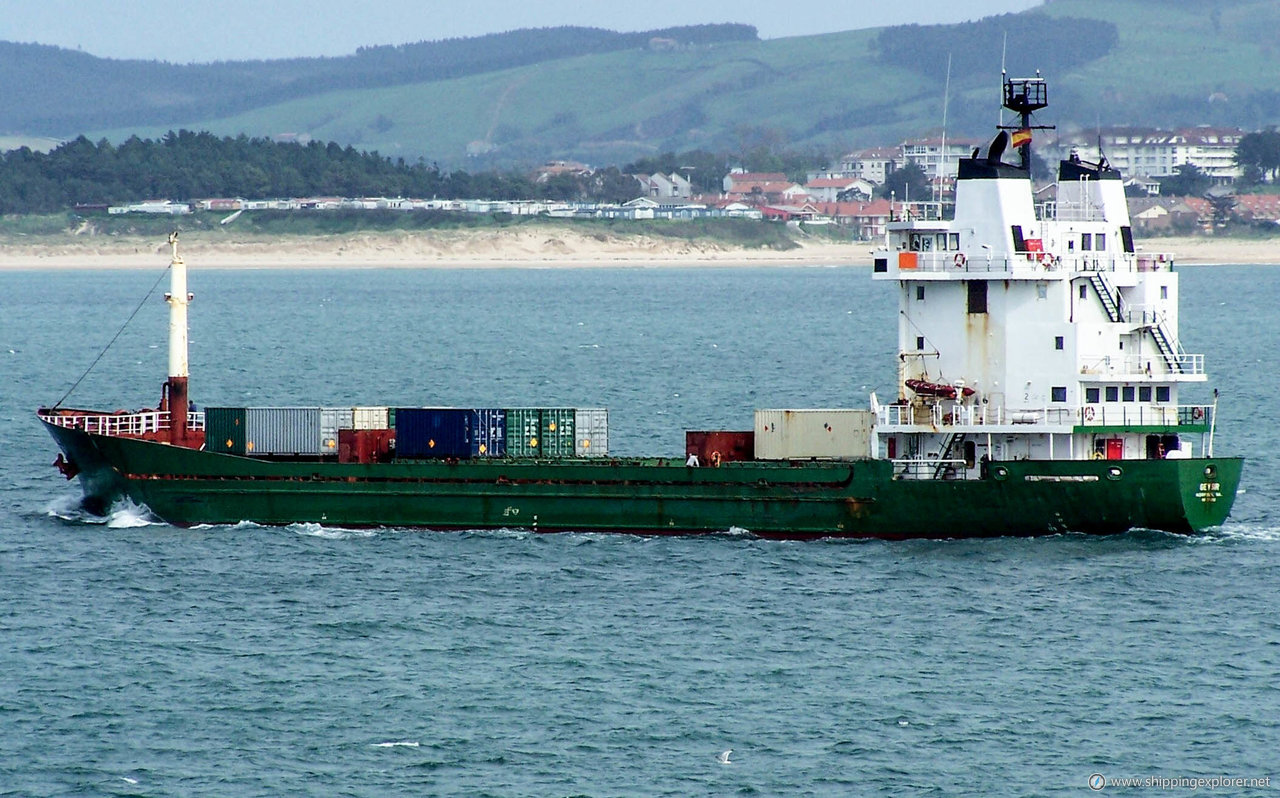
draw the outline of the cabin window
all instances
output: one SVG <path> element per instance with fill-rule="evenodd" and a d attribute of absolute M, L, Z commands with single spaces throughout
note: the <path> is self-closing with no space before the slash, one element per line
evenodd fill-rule
<path fill-rule="evenodd" d="M 938 233 L 936 236 L 936 246 L 938 250 L 945 251 L 949 250 L 947 236 L 945 233 Z"/>
<path fill-rule="evenodd" d="M 957 251 L 960 249 L 959 240 L 959 233 L 949 233 L 950 250 Z"/>
<path fill-rule="evenodd" d="M 873 271 L 879 273 L 883 273 L 887 272 L 888 260 L 887 258 L 874 258 Z"/>
<path fill-rule="evenodd" d="M 976 451 L 976 443 L 973 441 L 965 441 L 963 448 L 965 467 L 971 469 L 975 467 L 977 458 Z"/>
<path fill-rule="evenodd" d="M 1160 288 L 1160 299 L 1164 300 L 1168 299 L 1168 286 L 1163 284 Z"/>
<path fill-rule="evenodd" d="M 1064 336 L 1056 336 L 1054 340 L 1055 347 L 1054 345 L 1055 350 L 1064 350 Z"/>
<path fill-rule="evenodd" d="M 1087 285 L 1082 283 L 1079 287 L 1079 298 L 1083 300 L 1087 298 Z"/>
<path fill-rule="evenodd" d="M 1133 386 L 1124 386 L 1122 389 L 1122 401 L 1127 402 L 1131 402 L 1135 401 L 1135 390 Z"/>
<path fill-rule="evenodd" d="M 1127 253 L 1135 253 L 1135 248 L 1131 226 L 1122 226 L 1120 229 L 1123 251 Z"/>
<path fill-rule="evenodd" d="M 1021 225 L 1012 225 L 1011 229 L 1014 247 L 1014 252 L 1026 252 L 1026 245 Z"/>
<path fill-rule="evenodd" d="M 1088 251 L 1092 249 L 1092 234 L 1088 233 L 1083 233 L 1081 237 L 1081 251 Z"/>
<path fill-rule="evenodd" d="M 1169 386 L 1156 386 L 1156 402 L 1169 402 L 1171 393 Z"/>
<path fill-rule="evenodd" d="M 1067 244 L 1067 249 L 1069 253 L 1075 252 L 1075 243 L 1074 239 L 1068 239 Z"/>
<path fill-rule="evenodd" d="M 987 281 L 968 281 L 968 314 L 983 314 L 987 313 Z"/>
<path fill-rule="evenodd" d="M 1037 299 L 1042 300 L 1047 299 L 1047 284 L 1042 282 L 1036 284 Z"/>
<path fill-rule="evenodd" d="M 1150 386 L 1140 386 L 1138 390 L 1138 400 L 1141 402 L 1150 402 L 1152 398 L 1152 390 Z"/>
<path fill-rule="evenodd" d="M 1064 386 L 1056 386 L 1051 388 L 1052 402 L 1067 402 L 1067 388 Z"/>
<path fill-rule="evenodd" d="M 1095 237 L 1095 250 L 1100 251 L 1105 251 L 1106 247 L 1106 233 L 1097 233 Z"/>
<path fill-rule="evenodd" d="M 916 340 L 916 347 L 917 351 L 923 351 L 925 347 L 925 338 L 922 336 L 918 336 Z"/>
<path fill-rule="evenodd" d="M 916 286 L 916 300 L 923 301 L 925 297 L 925 286 Z"/>
<path fill-rule="evenodd" d="M 1093 388 L 1086 388 L 1085 394 L 1087 404 L 1097 404 L 1100 400 L 1100 389 L 1095 387 Z"/>
<path fill-rule="evenodd" d="M 1119 401 L 1119 388 L 1116 386 L 1108 386 L 1105 388 L 1106 402 L 1115 402 Z"/>

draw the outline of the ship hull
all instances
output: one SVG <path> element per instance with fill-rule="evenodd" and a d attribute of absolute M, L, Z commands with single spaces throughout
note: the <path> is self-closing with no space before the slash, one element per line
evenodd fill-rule
<path fill-rule="evenodd" d="M 745 530 L 765 538 L 952 538 L 1071 533 L 1112 534 L 1140 527 L 1189 534 L 1222 524 L 1231 509 L 1242 468 L 1242 458 L 1104 461 L 1025 460 L 990 464 L 983 480 L 896 480 L 889 461 L 734 462 L 719 468 L 690 468 L 681 463 L 652 459 L 411 461 L 375 464 L 343 464 L 330 461 L 274 461 L 193 450 L 144 440 L 98 435 L 45 424 L 69 460 L 79 469 L 88 508 L 127 496 L 173 525 L 228 524 L 246 521 L 277 525 L 304 522 L 357 527 L 380 526 L 437 529 L 525 528 L 540 531 L 578 531 L 689 535 Z"/>

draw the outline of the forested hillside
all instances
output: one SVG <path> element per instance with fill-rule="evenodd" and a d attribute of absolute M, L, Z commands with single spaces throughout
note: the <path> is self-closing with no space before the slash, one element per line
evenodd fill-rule
<path fill-rule="evenodd" d="M 169 125 L 190 119 L 211 118 L 337 90 L 381 88 L 456 78 L 571 57 L 647 47 L 654 38 L 685 46 L 756 40 L 757 32 L 752 26 L 728 24 L 678 27 L 634 33 L 575 27 L 520 30 L 477 37 L 364 48 L 347 57 L 293 59 L 185 65 L 146 61 L 108 59 L 50 46 L 0 41 L 0 132 L 66 136 L 88 130 L 125 125 Z"/>
<path fill-rule="evenodd" d="M 948 58 L 952 66 L 946 124 L 950 136 L 985 137 L 997 119 L 1000 64 L 1017 76 L 1040 72 L 1048 79 L 1050 106 L 1040 120 L 1065 130 L 1103 126 L 1238 126 L 1250 131 L 1280 123 L 1280 3 L 1270 0 L 1055 0 L 1027 11 L 954 25 L 914 25 L 761 41 L 750 26 L 726 25 L 626 34 L 582 28 L 522 31 L 471 39 L 371 48 L 343 58 L 179 66 L 115 61 L 30 45 L 0 45 L 0 134 L 104 137 L 119 144 L 133 135 L 156 139 L 173 129 L 208 130 L 220 136 L 332 141 L 415 162 L 421 156 L 452 172 L 523 168 L 552 159 L 573 159 L 600 166 L 695 149 L 744 157 L 762 148 L 774 152 L 841 152 L 941 131 Z"/>

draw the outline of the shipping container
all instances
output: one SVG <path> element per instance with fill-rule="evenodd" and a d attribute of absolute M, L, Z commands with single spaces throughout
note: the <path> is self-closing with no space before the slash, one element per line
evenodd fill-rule
<path fill-rule="evenodd" d="M 206 450 L 216 452 L 240 455 L 245 455 L 245 408 L 209 407 L 205 409 Z"/>
<path fill-rule="evenodd" d="M 257 407 L 245 409 L 245 450 L 247 454 L 255 456 L 286 455 L 300 455 L 317 456 L 323 453 L 321 429 L 321 407 Z"/>
<path fill-rule="evenodd" d="M 393 429 L 395 428 L 396 424 L 396 408 L 388 408 L 388 420 L 387 427 Z"/>
<path fill-rule="evenodd" d="M 510 457 L 537 457 L 541 452 L 541 411 L 533 408 L 518 408 L 505 410 L 506 426 L 506 455 Z"/>
<path fill-rule="evenodd" d="M 446 408 L 396 408 L 396 458 L 469 458 L 471 454 L 471 427 L 475 412 L 468 409 Z"/>
<path fill-rule="evenodd" d="M 575 411 L 575 455 L 581 457 L 608 456 L 608 409 L 580 408 Z"/>
<path fill-rule="evenodd" d="M 339 441 L 338 454 L 339 463 L 378 463 L 391 461 L 394 448 L 394 431 L 389 429 L 367 429 L 363 430 L 343 429 L 338 432 Z"/>
<path fill-rule="evenodd" d="M 696 455 L 701 466 L 714 466 L 720 463 L 736 461 L 748 461 L 754 459 L 754 443 L 755 435 L 753 431 L 686 431 L 686 458 L 690 455 Z"/>
<path fill-rule="evenodd" d="M 336 455 L 338 451 L 338 430 L 354 428 L 354 408 L 321 408 L 321 439 L 320 446 L 322 453 Z"/>
<path fill-rule="evenodd" d="M 393 427 L 389 414 L 389 407 L 358 407 L 352 408 L 353 419 L 350 428 L 355 429 L 389 429 Z"/>
<path fill-rule="evenodd" d="M 541 436 L 541 453 L 544 458 L 572 458 L 575 454 L 575 410 L 571 408 L 543 408 L 541 412 L 540 426 Z"/>
<path fill-rule="evenodd" d="M 506 415 L 503 409 L 475 409 L 473 413 L 470 452 L 473 457 L 500 457 L 506 454 Z"/>
<path fill-rule="evenodd" d="M 830 409 L 801 409 L 797 410 L 756 410 L 755 415 L 755 427 L 754 454 L 756 459 L 767 460 L 810 459 L 860 459 L 871 457 L 873 414 L 868 410 Z"/>

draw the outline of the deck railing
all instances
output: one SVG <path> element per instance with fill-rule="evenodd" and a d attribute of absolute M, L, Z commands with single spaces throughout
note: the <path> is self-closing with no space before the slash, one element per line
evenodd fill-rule
<path fill-rule="evenodd" d="M 89 433 L 117 437 L 138 437 L 170 428 L 170 413 L 166 411 L 145 411 L 136 413 L 103 414 L 83 413 L 40 413 L 39 417 L 44 421 L 55 426 L 82 430 Z M 188 412 L 188 430 L 203 430 L 205 421 L 204 413 L 200 411 Z"/>
<path fill-rule="evenodd" d="M 1170 374 L 1193 375 L 1205 375 L 1205 354 L 1178 353 L 1168 356 L 1158 353 L 1148 355 L 1134 355 L 1091 357 L 1081 358 L 1078 364 L 1080 373 L 1086 375 L 1113 377 L 1126 377 L 1158 375 L 1164 377 Z"/>
<path fill-rule="evenodd" d="M 1002 273 L 1027 277 L 1090 272 L 1172 271 L 1172 261 L 1161 256 L 1111 252 L 1056 254 L 1032 251 L 996 255 L 985 252 L 936 250 L 915 252 L 892 250 L 887 252 L 887 261 L 900 273 L 943 273 L 966 274 Z"/>
<path fill-rule="evenodd" d="M 1097 404 L 1071 407 L 1055 407 L 1011 409 L 989 405 L 948 407 L 932 405 L 881 405 L 876 413 L 878 426 L 913 427 L 936 429 L 959 427 L 1007 425 L 1056 426 L 1173 426 L 1206 425 L 1211 422 L 1213 405 L 1182 405 L 1178 406 Z"/>

